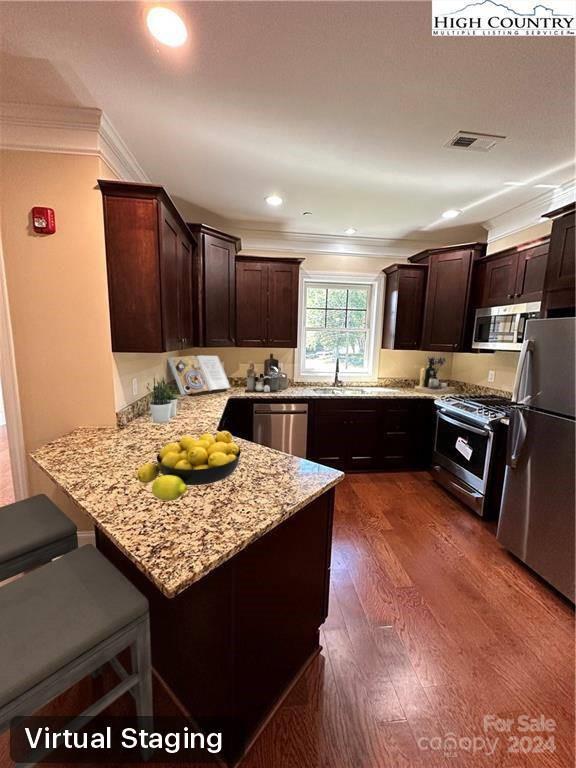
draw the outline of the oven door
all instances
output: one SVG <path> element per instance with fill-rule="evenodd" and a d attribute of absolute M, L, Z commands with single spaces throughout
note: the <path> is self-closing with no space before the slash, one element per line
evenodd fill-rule
<path fill-rule="evenodd" d="M 450 471 L 478 492 L 485 494 L 489 470 L 493 439 L 493 434 L 491 430 L 471 425 L 457 419 L 438 409 L 437 415 L 434 453 L 434 458 L 437 463 Z"/>

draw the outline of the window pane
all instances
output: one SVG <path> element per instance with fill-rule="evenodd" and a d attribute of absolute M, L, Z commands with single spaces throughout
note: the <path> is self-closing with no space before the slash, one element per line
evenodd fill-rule
<path fill-rule="evenodd" d="M 329 371 L 334 371 L 335 362 L 338 348 L 339 334 L 325 330 L 319 331 L 306 331 L 306 368 L 315 370 L 320 372 Z"/>
<path fill-rule="evenodd" d="M 326 328 L 339 328 L 344 329 L 346 326 L 346 312 L 343 308 L 342 310 L 326 310 Z"/>
<path fill-rule="evenodd" d="M 368 289 L 351 289 L 348 293 L 348 309 L 367 309 L 368 299 Z"/>
<path fill-rule="evenodd" d="M 348 289 L 337 289 L 330 288 L 328 291 L 328 302 L 327 306 L 330 308 L 346 308 L 347 297 Z"/>
<path fill-rule="evenodd" d="M 306 326 L 314 328 L 325 328 L 325 310 L 321 309 L 306 309 Z"/>
<path fill-rule="evenodd" d="M 346 370 L 356 370 L 365 368 L 366 364 L 366 332 L 352 332 L 347 334 L 347 353 L 345 367 Z"/>
<path fill-rule="evenodd" d="M 366 318 L 367 314 L 366 311 L 358 310 L 349 310 L 347 314 L 347 328 L 366 328 Z"/>
<path fill-rule="evenodd" d="M 306 304 L 307 308 L 322 308 L 326 306 L 326 289 L 321 288 L 317 288 L 307 287 L 307 297 Z"/>

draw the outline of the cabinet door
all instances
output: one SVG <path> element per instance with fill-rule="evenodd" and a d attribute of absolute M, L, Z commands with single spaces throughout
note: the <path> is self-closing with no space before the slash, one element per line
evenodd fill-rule
<path fill-rule="evenodd" d="M 179 279 L 180 283 L 180 291 L 179 295 L 180 301 L 180 332 L 182 339 L 182 347 L 188 347 L 193 346 L 193 308 L 192 285 L 192 250 L 190 242 L 186 239 L 180 236 L 179 246 L 180 252 Z"/>
<path fill-rule="evenodd" d="M 384 327 L 382 343 L 383 348 L 398 349 L 419 349 L 422 332 L 422 324 L 427 270 L 423 267 L 401 267 L 386 278 L 386 293 L 384 317 Z"/>
<path fill-rule="evenodd" d="M 359 401 L 329 399 L 315 402 L 315 414 L 313 424 L 312 457 L 315 461 L 342 470 L 348 471 L 372 469 L 378 468 L 380 449 L 380 401 L 364 399 Z"/>
<path fill-rule="evenodd" d="M 471 250 L 466 250 L 432 254 L 430 258 L 422 346 L 424 350 L 451 352 L 461 350 L 463 345 L 467 314 L 472 254 Z"/>
<path fill-rule="evenodd" d="M 514 297 L 515 290 L 516 262 L 517 257 L 515 253 L 511 253 L 504 256 L 487 261 L 483 265 L 483 281 L 480 299 L 480 307 L 498 306 L 510 304 Z"/>
<path fill-rule="evenodd" d="M 114 352 L 159 352 L 164 350 L 162 333 L 157 204 L 155 200 L 105 195 L 104 200 L 105 229 L 112 346 Z"/>
<path fill-rule="evenodd" d="M 267 341 L 269 346 L 295 348 L 297 344 L 298 312 L 298 278 L 299 266 L 294 264 L 276 263 L 272 259 L 267 266 L 268 270 L 268 295 L 267 299 L 268 333 Z"/>
<path fill-rule="evenodd" d="M 236 253 L 235 246 L 232 242 L 209 235 L 204 234 L 202 238 L 203 242 L 204 302 L 204 332 L 203 345 L 208 346 L 234 346 L 235 342 L 235 257 Z"/>
<path fill-rule="evenodd" d="M 164 206 L 161 206 L 160 235 L 160 255 L 162 306 L 162 318 L 164 350 L 169 351 L 180 349 L 182 345 L 181 314 L 181 261 L 180 246 L 181 240 L 177 225 Z"/>
<path fill-rule="evenodd" d="M 382 446 L 381 467 L 387 469 L 415 469 L 429 466 L 432 452 L 432 436 L 434 420 L 434 406 L 431 400 L 391 398 L 382 402 L 382 423 L 381 442 Z"/>
<path fill-rule="evenodd" d="M 268 265 L 261 262 L 249 262 L 239 261 L 236 265 L 236 340 L 237 346 L 259 347 L 267 344 L 267 321 Z"/>
<path fill-rule="evenodd" d="M 515 291 L 515 302 L 519 303 L 535 301 L 540 301 L 542 298 L 549 246 L 547 242 L 546 243 L 521 251 L 517 254 L 517 265 Z"/>
<path fill-rule="evenodd" d="M 547 292 L 565 289 L 573 290 L 575 286 L 575 214 L 573 213 L 554 220 L 551 237 L 550 248 L 546 272 L 545 287 Z"/>

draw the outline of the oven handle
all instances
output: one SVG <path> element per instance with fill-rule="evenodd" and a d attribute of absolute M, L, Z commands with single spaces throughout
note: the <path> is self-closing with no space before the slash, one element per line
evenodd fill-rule
<path fill-rule="evenodd" d="M 444 410 L 440 410 L 438 414 L 439 418 L 448 422 L 453 425 L 466 429 L 478 435 L 484 436 L 484 437 L 488 436 L 488 431 L 478 428 L 467 423 L 461 422 L 454 419 L 446 415 L 446 413 Z"/>

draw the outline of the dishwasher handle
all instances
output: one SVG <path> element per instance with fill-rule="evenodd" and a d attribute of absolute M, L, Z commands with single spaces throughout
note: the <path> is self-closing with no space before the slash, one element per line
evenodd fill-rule
<path fill-rule="evenodd" d="M 308 414 L 308 404 L 288 403 L 284 404 L 272 403 L 268 403 L 264 404 L 255 404 L 253 407 L 253 415 L 288 414 Z"/>

